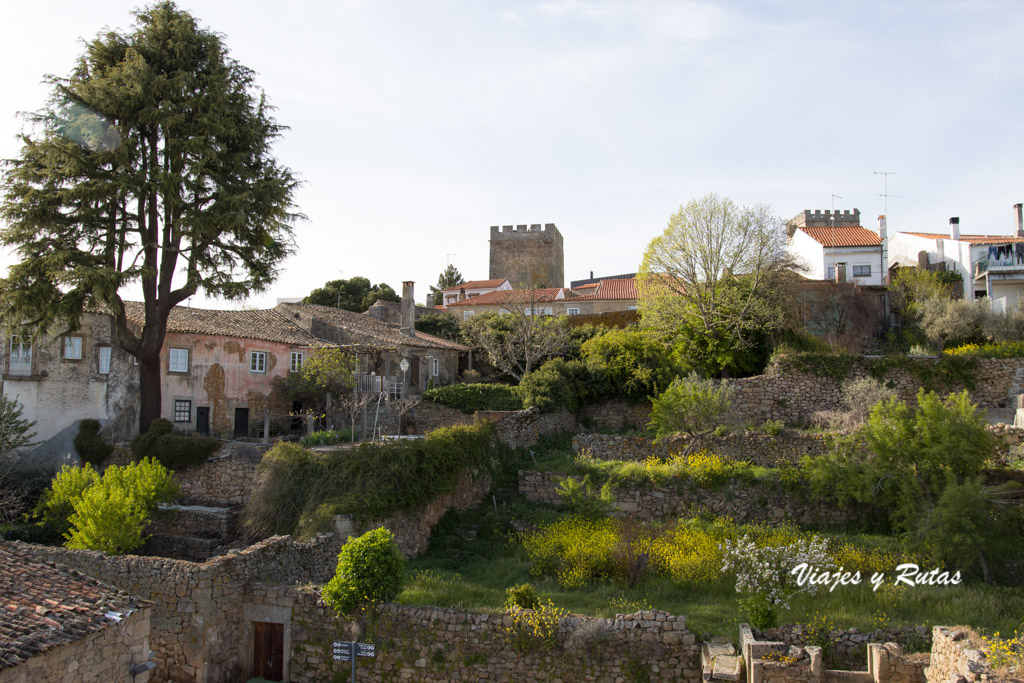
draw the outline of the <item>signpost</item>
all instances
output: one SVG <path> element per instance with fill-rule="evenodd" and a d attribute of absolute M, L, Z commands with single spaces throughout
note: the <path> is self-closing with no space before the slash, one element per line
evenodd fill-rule
<path fill-rule="evenodd" d="M 351 662 L 351 682 L 355 683 L 356 679 L 356 657 L 368 657 L 373 658 L 376 656 L 375 649 L 375 645 L 370 643 L 360 643 L 352 641 L 333 641 L 333 660 L 344 662 Z"/>

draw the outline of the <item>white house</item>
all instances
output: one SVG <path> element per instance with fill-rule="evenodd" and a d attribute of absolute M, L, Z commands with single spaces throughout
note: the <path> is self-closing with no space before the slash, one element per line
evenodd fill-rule
<path fill-rule="evenodd" d="M 787 223 L 788 246 L 786 250 L 800 262 L 802 275 L 814 280 L 834 280 L 849 281 L 864 285 L 883 285 L 887 267 L 883 245 L 884 234 L 861 226 L 859 209 L 851 211 L 803 211 Z M 879 230 L 884 232 L 884 226 Z"/>
<path fill-rule="evenodd" d="M 493 291 L 506 290 L 512 290 L 512 286 L 507 278 L 499 278 L 487 280 L 471 281 L 465 282 L 460 285 L 443 290 L 443 305 L 446 307 L 456 302 L 483 295 Z"/>
<path fill-rule="evenodd" d="M 961 234 L 959 217 L 950 218 L 948 233 L 893 232 L 888 242 L 892 262 L 907 265 L 936 265 L 944 263 L 947 270 L 958 272 L 963 278 L 965 299 L 989 298 L 998 309 L 1003 310 L 1016 305 L 1024 288 L 1024 221 L 1021 214 L 1022 204 L 1014 205 L 1016 221 L 1016 235 Z"/>

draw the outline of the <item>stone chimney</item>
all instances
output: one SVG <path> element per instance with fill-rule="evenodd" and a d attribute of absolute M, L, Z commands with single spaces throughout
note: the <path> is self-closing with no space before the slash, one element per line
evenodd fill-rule
<path fill-rule="evenodd" d="M 887 237 L 887 223 L 885 215 L 878 215 L 878 229 L 879 237 L 884 241 Z"/>
<path fill-rule="evenodd" d="M 1019 237 L 1024 237 L 1024 204 L 1018 202 L 1014 207 L 1016 222 L 1016 235 Z"/>
<path fill-rule="evenodd" d="M 844 283 L 847 281 L 846 272 L 846 268 L 847 264 L 844 262 L 840 262 L 836 264 L 835 271 L 835 281 L 838 283 Z"/>
<path fill-rule="evenodd" d="M 959 217 L 952 217 L 949 219 L 950 231 L 950 238 L 953 240 L 959 240 L 960 234 Z"/>
<path fill-rule="evenodd" d="M 400 333 L 410 337 L 415 336 L 415 331 L 414 320 L 415 314 L 414 291 L 414 282 L 410 281 L 404 281 L 402 285 L 402 291 L 400 327 Z"/>

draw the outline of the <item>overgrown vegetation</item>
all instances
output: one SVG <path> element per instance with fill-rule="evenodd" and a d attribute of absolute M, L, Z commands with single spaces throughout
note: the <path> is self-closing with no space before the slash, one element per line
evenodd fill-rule
<path fill-rule="evenodd" d="M 300 440 L 300 445 L 305 448 L 310 448 L 341 443 L 348 443 L 354 441 L 352 429 L 342 429 L 340 430 L 323 430 L 315 431 L 307 435 Z"/>
<path fill-rule="evenodd" d="M 243 514 L 245 525 L 253 535 L 295 534 L 303 537 L 329 529 L 333 515 L 350 513 L 362 521 L 380 520 L 397 511 L 414 509 L 455 488 L 462 476 L 490 467 L 492 458 L 502 455 L 502 449 L 492 444 L 492 424 L 480 423 L 472 426 L 459 426 L 435 430 L 422 439 L 377 443 L 364 443 L 352 449 L 321 454 L 282 441 L 265 454 L 259 466 L 260 477 Z"/>
<path fill-rule="evenodd" d="M 122 554 L 138 548 L 146 541 L 144 530 L 158 504 L 172 502 L 177 495 L 178 487 L 171 472 L 157 461 L 146 458 L 125 466 L 110 466 L 100 475 L 88 464 L 83 467 L 63 466 L 37 505 L 35 515 L 48 537 L 65 539 L 68 548 L 100 550 L 110 554 Z"/>
<path fill-rule="evenodd" d="M 82 462 L 97 466 L 101 464 L 113 451 L 112 445 L 99 436 L 101 425 L 96 419 L 85 419 L 80 422 L 78 432 L 73 440 L 73 444 Z"/>
<path fill-rule="evenodd" d="M 393 601 L 401 590 L 404 575 L 405 559 L 399 549 L 394 536 L 388 529 L 382 527 L 370 531 L 358 537 L 349 538 L 340 551 L 335 574 L 322 591 L 322 600 L 340 614 L 351 614 L 362 605 L 370 605 Z"/>
<path fill-rule="evenodd" d="M 725 381 L 717 381 L 698 377 L 694 372 L 687 377 L 673 381 L 666 391 L 652 401 L 651 421 L 649 425 L 659 439 L 679 433 L 689 435 L 688 450 L 699 444 L 700 440 L 712 433 L 732 404 L 734 388 Z"/>
<path fill-rule="evenodd" d="M 485 411 L 494 410 L 520 410 L 523 406 L 523 401 L 516 387 L 504 384 L 474 383 L 476 384 L 456 384 L 432 388 L 423 393 L 423 399 L 459 410 L 464 413 L 472 413 L 479 410 Z"/>
<path fill-rule="evenodd" d="M 163 417 L 152 421 L 147 432 L 136 437 L 131 443 L 132 457 L 137 461 L 147 458 L 155 459 L 171 470 L 179 470 L 206 460 L 220 448 L 220 441 L 214 438 L 195 435 L 181 435 L 173 433 L 173 423 Z"/>

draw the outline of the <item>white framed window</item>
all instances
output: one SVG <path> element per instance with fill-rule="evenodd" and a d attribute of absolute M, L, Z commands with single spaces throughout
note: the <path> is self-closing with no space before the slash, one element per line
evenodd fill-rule
<path fill-rule="evenodd" d="M 505 315 L 510 314 L 508 310 L 504 308 L 499 308 L 498 312 L 500 316 L 501 315 Z"/>
<path fill-rule="evenodd" d="M 301 352 L 296 352 L 294 351 L 290 353 L 290 371 L 295 372 L 301 371 L 304 358 L 304 354 Z"/>
<path fill-rule="evenodd" d="M 541 313 L 543 315 L 549 316 L 553 314 L 553 310 L 552 307 L 544 307 Z"/>
<path fill-rule="evenodd" d="M 27 375 L 31 374 L 31 368 L 32 346 L 31 342 L 17 335 L 12 335 L 10 342 L 9 365 L 8 372 L 13 375 Z"/>
<path fill-rule="evenodd" d="M 866 265 L 853 265 L 853 277 L 871 277 L 871 265 L 870 264 Z"/>
<path fill-rule="evenodd" d="M 250 372 L 255 373 L 264 373 L 266 370 L 266 352 L 252 351 L 254 352 L 250 352 Z"/>
<path fill-rule="evenodd" d="M 525 307 L 524 310 L 524 314 L 527 316 L 532 316 L 533 314 L 533 308 L 531 307 Z"/>
<path fill-rule="evenodd" d="M 174 422 L 183 423 L 191 423 L 191 400 L 187 400 L 175 399 L 173 414 Z"/>
<path fill-rule="evenodd" d="M 171 348 L 169 351 L 169 357 L 168 372 L 187 373 L 189 369 L 188 364 L 189 353 L 188 349 Z"/>
<path fill-rule="evenodd" d="M 631 306 L 627 306 L 627 310 L 632 310 L 630 311 L 637 310 L 638 310 L 638 307 L 635 305 L 629 305 Z"/>
<path fill-rule="evenodd" d="M 70 360 L 81 360 L 82 356 L 82 337 L 70 336 L 64 338 L 64 358 Z"/>
<path fill-rule="evenodd" d="M 474 311 L 463 311 L 463 321 L 468 320 L 474 315 Z"/>
<path fill-rule="evenodd" d="M 835 266 L 828 266 L 827 271 L 826 280 L 835 280 Z"/>
<path fill-rule="evenodd" d="M 581 310 L 577 307 L 570 307 L 566 309 L 567 316 L 568 315 L 579 315 L 580 311 Z"/>
<path fill-rule="evenodd" d="M 110 374 L 111 354 L 111 347 L 107 346 L 98 347 L 98 374 Z"/>
<path fill-rule="evenodd" d="M 431 357 L 431 375 L 436 378 L 439 374 L 439 359 L 435 357 Z"/>

